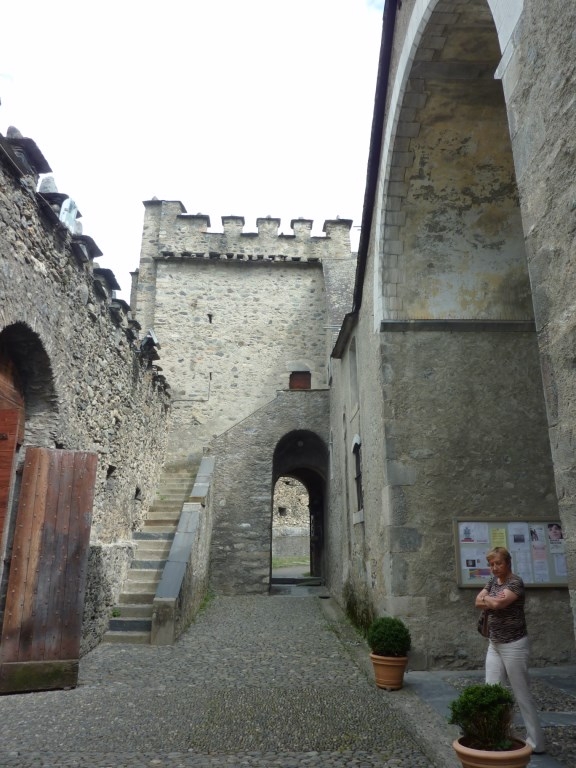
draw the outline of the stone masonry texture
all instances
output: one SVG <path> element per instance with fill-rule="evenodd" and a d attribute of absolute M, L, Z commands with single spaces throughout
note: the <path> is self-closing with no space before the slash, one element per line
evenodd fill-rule
<path fill-rule="evenodd" d="M 481 520 L 561 519 L 565 534 L 560 570 L 567 564 L 568 588 L 527 588 L 527 614 L 533 664 L 566 663 L 574 658 L 574 617 L 569 605 L 574 585 L 574 466 L 573 287 L 573 249 L 575 132 L 573 102 L 575 5 L 567 2 L 446 0 L 437 3 L 406 0 L 397 9 L 385 101 L 382 149 L 362 286 L 362 303 L 338 344 L 342 351 L 334 362 L 331 393 L 331 474 L 327 555 L 329 590 L 358 615 L 388 613 L 405 618 L 413 633 L 413 662 L 425 668 L 481 666 L 486 647 L 475 633 L 474 590 L 457 586 L 454 521 L 457 517 Z M 353 443 L 357 435 L 362 445 L 363 509 L 358 509 Z"/>
<path fill-rule="evenodd" d="M 310 372 L 312 390 L 327 387 L 327 354 L 332 337 L 329 310 L 350 297 L 350 285 L 336 280 L 328 293 L 323 269 L 334 270 L 337 264 L 354 265 L 350 251 L 350 220 L 325 221 L 325 237 L 310 237 L 312 221 L 293 220 L 293 234 L 278 234 L 278 219 L 258 219 L 258 233 L 243 232 L 242 217 L 222 217 L 223 232 L 209 232 L 210 221 L 207 216 L 186 214 L 180 202 L 147 201 L 139 271 L 132 287 L 138 318 L 144 328 L 153 328 L 161 344 L 161 364 L 173 390 L 174 423 L 170 435 L 168 461 L 196 463 L 211 440 L 274 398 L 277 391 L 288 388 L 291 371 Z"/>
<path fill-rule="evenodd" d="M 61 224 L 49 198 L 35 192 L 35 178 L 14 154 L 11 143 L 0 137 L 0 344 L 5 355 L 12 356 L 24 386 L 26 415 L 24 443 L 17 459 L 21 463 L 27 445 L 96 452 L 98 462 L 91 531 L 83 633 L 83 651 L 95 645 L 107 627 L 108 618 L 132 556 L 131 533 L 142 525 L 154 494 L 164 454 L 170 398 L 164 382 L 139 350 L 139 343 L 128 307 L 115 301 L 110 286 L 99 281 L 98 266 L 91 259 L 98 247 L 89 238 L 73 234 Z"/>
<path fill-rule="evenodd" d="M 576 129 L 574 103 L 576 6 L 567 0 L 386 0 L 385 32 L 394 32 L 382 53 L 373 136 L 361 248 L 351 255 L 349 219 L 326 220 L 322 237 L 311 237 L 313 221 L 294 218 L 289 232 L 279 232 L 280 219 L 258 218 L 256 232 L 247 232 L 243 216 L 227 215 L 214 229 L 207 214 L 188 214 L 180 201 L 146 200 L 139 270 L 133 274 L 131 308 L 114 298 L 114 277 L 96 265 L 97 245 L 58 221 L 59 198 L 34 191 L 43 158 L 26 140 L 2 139 L 0 169 L 0 352 L 9 354 L 27 385 L 25 443 L 94 451 L 99 457 L 85 617 L 84 650 L 96 645 L 132 556 L 131 533 L 143 525 L 162 468 L 185 467 L 192 475 L 204 455 L 216 464 L 202 516 L 201 564 L 218 599 L 239 594 L 250 600 L 270 592 L 274 485 L 282 476 L 302 483 L 310 500 L 311 565 L 331 594 L 361 625 L 380 613 L 400 616 L 412 630 L 412 669 L 479 668 L 486 645 L 475 631 L 474 590 L 458 585 L 455 519 L 513 522 L 536 519 L 562 522 L 565 539 L 554 566 L 568 585 L 528 587 L 527 613 L 534 665 L 574 662 L 575 507 L 574 244 Z M 310 390 L 290 389 L 291 374 L 309 375 Z"/>

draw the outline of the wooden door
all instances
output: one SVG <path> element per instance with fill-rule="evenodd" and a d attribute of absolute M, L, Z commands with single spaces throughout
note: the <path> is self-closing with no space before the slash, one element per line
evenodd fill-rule
<path fill-rule="evenodd" d="M 97 459 L 96 454 L 34 447 L 27 447 L 12 552 L 5 609 L 0 644 L 0 693 L 8 693 L 74 687 L 77 682 L 80 645 L 91 519 Z"/>

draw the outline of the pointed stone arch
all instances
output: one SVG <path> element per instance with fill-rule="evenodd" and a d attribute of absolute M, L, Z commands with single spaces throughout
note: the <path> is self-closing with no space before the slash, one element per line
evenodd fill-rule
<path fill-rule="evenodd" d="M 380 209 L 378 275 L 375 284 L 377 314 L 382 322 L 442 320 L 533 321 L 533 312 L 506 107 L 501 81 L 494 77 L 502 57 L 498 32 L 488 0 L 473 0 L 466 4 L 448 1 L 440 3 L 430 2 L 422 15 L 412 13 L 412 47 L 405 44 L 393 90 L 393 120 L 389 121 L 385 142 L 386 184 Z"/>

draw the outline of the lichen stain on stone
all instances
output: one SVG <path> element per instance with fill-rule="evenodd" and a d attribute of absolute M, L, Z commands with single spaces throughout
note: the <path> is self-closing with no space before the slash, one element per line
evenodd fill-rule
<path fill-rule="evenodd" d="M 474 223 L 476 230 L 482 233 L 487 247 L 494 248 L 499 244 L 504 245 L 504 240 L 501 236 L 507 234 L 511 228 L 515 229 L 517 220 L 519 220 L 519 214 L 517 208 L 510 208 L 500 202 L 494 202 L 482 207 L 478 212 Z M 491 242 L 489 238 L 499 238 Z"/>

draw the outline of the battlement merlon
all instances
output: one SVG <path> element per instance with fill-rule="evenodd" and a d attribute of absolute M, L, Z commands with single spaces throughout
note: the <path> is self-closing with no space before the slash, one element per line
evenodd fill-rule
<path fill-rule="evenodd" d="M 313 220 L 307 219 L 300 218 L 291 220 L 290 225 L 293 230 L 295 237 L 300 240 L 305 239 L 310 237 L 313 224 Z"/>
<path fill-rule="evenodd" d="M 258 218 L 256 222 L 259 236 L 274 238 L 278 237 L 278 232 L 281 222 L 282 221 L 278 218 L 265 217 L 267 218 Z"/>
<path fill-rule="evenodd" d="M 350 249 L 350 231 L 354 220 L 348 219 L 342 219 L 338 218 L 333 220 L 327 220 L 324 222 L 323 231 L 326 235 L 326 237 L 340 244 L 344 248 Z"/>
<path fill-rule="evenodd" d="M 179 258 L 205 258 L 229 260 L 316 261 L 327 259 L 348 259 L 352 257 L 350 241 L 351 219 L 332 219 L 324 221 L 323 236 L 312 236 L 313 219 L 293 218 L 290 223 L 292 232 L 279 234 L 281 219 L 269 216 L 257 218 L 257 232 L 244 232 L 245 217 L 235 215 L 221 216 L 223 232 L 209 232 L 211 218 L 203 213 L 188 214 L 180 201 L 145 200 L 145 217 L 142 256 L 144 260 L 174 257 Z"/>

